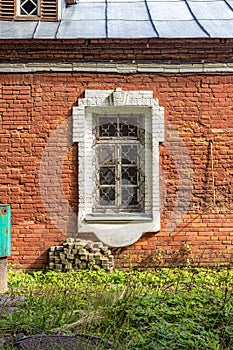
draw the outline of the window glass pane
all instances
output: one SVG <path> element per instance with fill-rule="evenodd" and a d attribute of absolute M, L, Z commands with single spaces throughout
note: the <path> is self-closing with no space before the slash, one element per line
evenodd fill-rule
<path fill-rule="evenodd" d="M 135 206 L 139 204 L 138 201 L 138 192 L 136 187 L 122 187 L 122 206 L 125 207 Z"/>
<path fill-rule="evenodd" d="M 102 137 L 116 137 L 117 135 L 117 118 L 115 117 L 103 117 L 99 118 L 99 136 Z"/>
<path fill-rule="evenodd" d="M 137 167 L 123 167 L 122 170 L 122 184 L 125 185 L 137 185 Z"/>
<path fill-rule="evenodd" d="M 121 158 L 122 156 L 122 164 L 137 164 L 137 149 L 138 147 L 134 145 L 123 145 L 121 149 L 122 149 L 122 153 Z"/>
<path fill-rule="evenodd" d="M 21 10 L 20 15 L 27 16 L 28 15 L 26 11 L 24 11 L 21 7 Z"/>
<path fill-rule="evenodd" d="M 20 15 L 25 16 L 38 15 L 38 0 L 21 0 L 20 5 Z"/>
<path fill-rule="evenodd" d="M 96 142 L 94 146 L 96 149 L 96 198 L 97 200 L 95 209 L 105 212 L 108 207 L 114 208 L 114 212 L 129 211 L 142 211 L 144 207 L 144 191 L 145 185 L 143 172 L 144 166 L 145 148 L 141 141 L 140 136 L 144 131 L 142 127 L 144 122 L 144 116 L 139 114 L 135 115 L 129 114 L 111 114 L 109 115 L 96 115 Z"/>
<path fill-rule="evenodd" d="M 115 204 L 115 188 L 107 187 L 103 187 L 105 188 L 100 188 L 99 194 L 100 198 L 100 205 L 103 206 L 114 206 Z"/>
<path fill-rule="evenodd" d="M 111 167 L 100 167 L 99 176 L 99 181 L 100 185 L 114 185 L 115 183 L 115 168 Z"/>
<path fill-rule="evenodd" d="M 137 118 L 130 117 L 126 118 L 122 118 L 124 117 L 120 118 L 119 126 L 120 136 L 129 137 L 137 137 Z"/>
<path fill-rule="evenodd" d="M 35 10 L 30 13 L 30 15 L 37 16 L 38 15 L 37 10 L 36 8 Z"/>
<path fill-rule="evenodd" d="M 116 163 L 115 148 L 114 146 L 110 146 L 109 144 L 101 144 L 97 146 L 97 154 L 98 164 L 101 165 L 109 165 L 114 164 Z"/>

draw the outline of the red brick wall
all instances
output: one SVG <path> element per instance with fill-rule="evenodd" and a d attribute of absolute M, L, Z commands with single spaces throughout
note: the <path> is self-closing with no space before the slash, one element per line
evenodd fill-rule
<path fill-rule="evenodd" d="M 159 99 L 159 104 L 165 108 L 166 128 L 166 140 L 160 147 L 161 179 L 161 231 L 156 234 L 146 233 L 137 243 L 127 248 L 115 250 L 116 260 L 119 266 L 139 265 L 143 267 L 151 265 L 184 262 L 191 258 L 197 263 L 210 264 L 231 262 L 233 251 L 232 239 L 233 235 L 233 176 L 233 108 L 232 104 L 233 76 L 229 74 L 188 74 L 184 75 L 166 74 L 127 74 L 51 73 L 34 74 L 0 74 L 0 168 L 0 201 L 12 205 L 12 255 L 10 262 L 33 268 L 40 267 L 46 262 L 47 250 L 52 245 L 62 243 L 65 237 L 55 226 L 46 211 L 40 191 L 40 168 L 43 151 L 59 125 L 71 116 L 71 107 L 77 104 L 77 99 L 82 96 L 85 89 L 113 89 L 117 87 L 129 90 L 149 89 L 154 91 L 154 97 Z M 67 154 L 63 167 L 62 179 L 65 196 L 74 212 L 77 213 L 77 148 L 75 144 Z M 212 159 L 214 170 L 216 202 L 214 206 L 212 179 Z M 54 139 L 54 153 L 56 156 L 56 147 L 60 147 L 66 139 Z M 68 230 L 71 234 L 74 227 L 68 225 Z M 54 172 L 52 161 L 48 170 Z M 64 226 L 68 219 L 64 213 Z M 211 144 L 211 140 L 213 156 L 211 160 Z M 68 126 L 67 133 L 69 138 L 70 131 Z M 188 178 L 191 173 L 193 180 Z M 57 158 L 52 154 L 51 159 Z"/>
<path fill-rule="evenodd" d="M 224 61 L 232 61 L 232 51 L 233 39 L 165 39 L 155 38 L 153 39 L 107 39 L 51 40 L 0 40 L 0 62 L 39 62 L 45 60 L 49 62 L 95 62 L 99 61 L 104 62 L 151 62 L 166 62 L 173 63 L 192 62 L 192 63 Z"/>

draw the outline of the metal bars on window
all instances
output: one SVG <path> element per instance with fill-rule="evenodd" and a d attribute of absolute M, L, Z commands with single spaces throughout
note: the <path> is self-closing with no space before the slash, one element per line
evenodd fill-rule
<path fill-rule="evenodd" d="M 144 170 L 145 160 L 144 137 L 145 132 L 144 127 L 144 115 L 121 115 L 95 115 L 96 124 L 95 133 L 96 161 L 96 186 L 95 190 L 96 204 L 94 210 L 104 212 L 110 211 L 113 212 L 130 212 L 136 211 L 143 212 L 144 208 L 145 186 L 145 179 Z"/>

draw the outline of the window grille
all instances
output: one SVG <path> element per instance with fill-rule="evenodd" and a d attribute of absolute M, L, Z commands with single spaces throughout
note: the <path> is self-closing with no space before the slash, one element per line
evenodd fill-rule
<path fill-rule="evenodd" d="M 20 11 L 19 15 L 22 16 L 38 16 L 39 14 L 39 7 L 38 0 L 20 0 Z"/>
<path fill-rule="evenodd" d="M 145 132 L 143 127 L 144 119 L 144 115 L 95 115 L 96 124 L 95 133 L 96 165 L 96 187 L 95 191 L 96 203 L 94 210 L 102 212 L 143 212 L 145 199 L 145 177 L 144 173 L 145 157 L 144 136 Z"/>

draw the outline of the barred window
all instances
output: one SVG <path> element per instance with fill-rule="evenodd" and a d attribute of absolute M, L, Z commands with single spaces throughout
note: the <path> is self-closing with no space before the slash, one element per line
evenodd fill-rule
<path fill-rule="evenodd" d="M 101 212 L 106 212 L 110 211 L 115 213 L 127 211 L 128 212 L 144 212 L 145 187 L 144 183 L 145 177 L 144 172 L 145 158 L 144 135 L 144 129 L 142 126 L 144 122 L 144 115 L 130 115 L 95 115 L 96 125 L 95 131 L 96 135 L 96 202 L 94 210 Z"/>
<path fill-rule="evenodd" d="M 164 110 L 159 105 L 157 99 L 153 98 L 153 91 L 141 90 L 129 90 L 125 91 L 120 88 L 113 90 L 86 90 L 84 96 L 78 100 L 78 106 L 73 107 L 73 142 L 78 142 L 78 178 L 79 200 L 78 225 L 78 234 L 90 232 L 95 234 L 99 239 L 109 246 L 116 247 L 127 246 L 136 242 L 144 232 L 158 232 L 160 228 L 159 155 L 159 143 L 163 141 L 164 133 Z"/>

